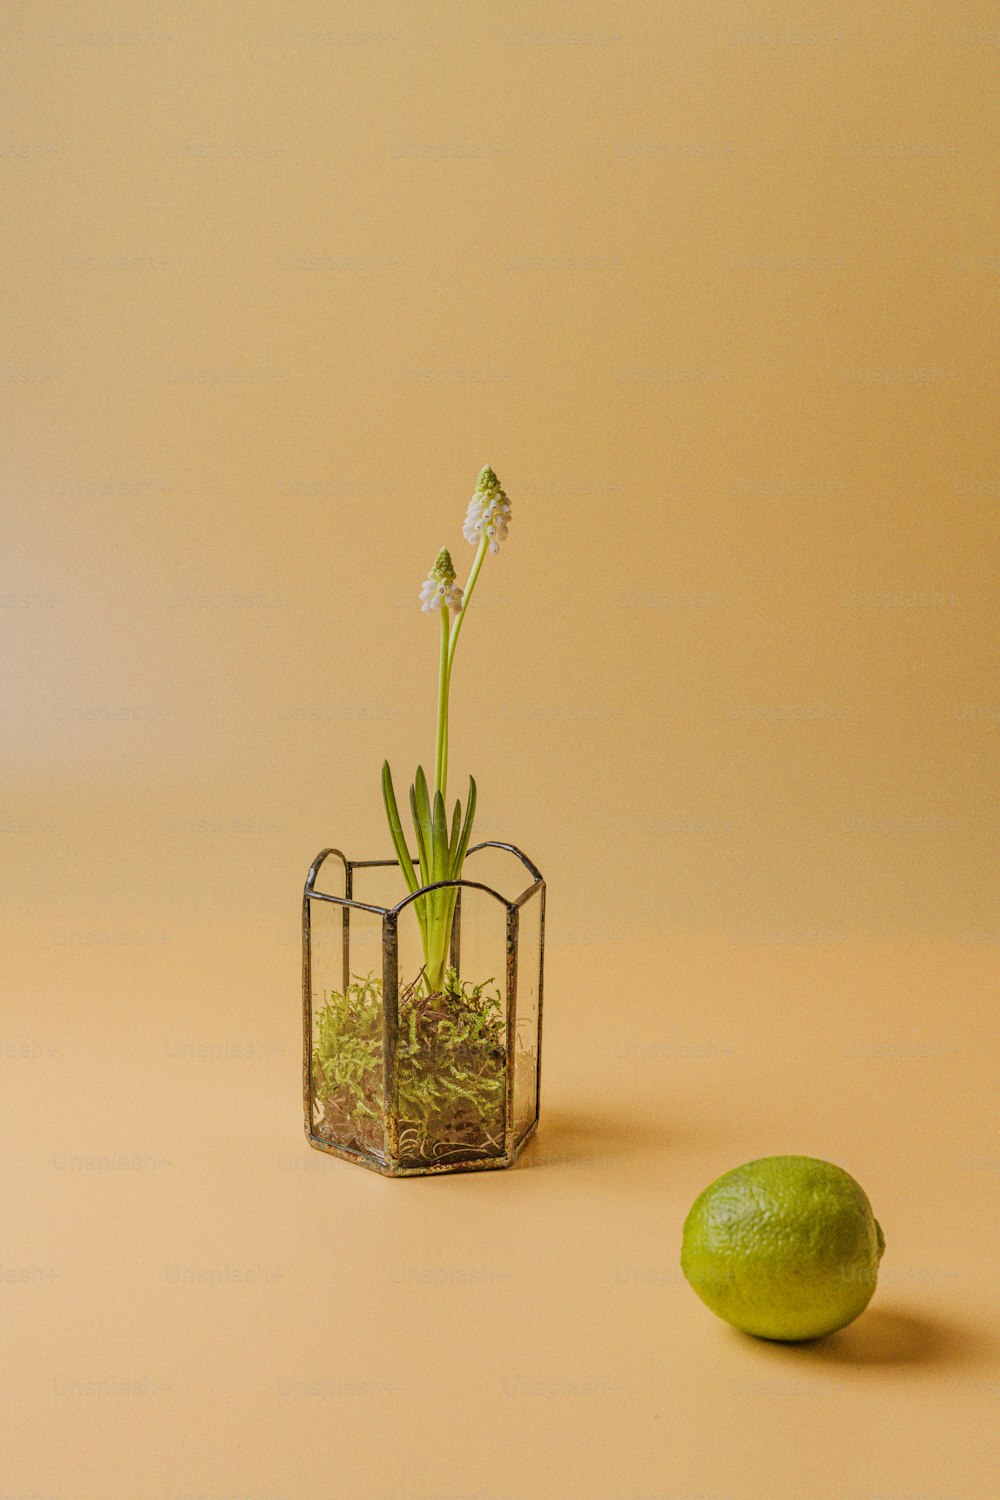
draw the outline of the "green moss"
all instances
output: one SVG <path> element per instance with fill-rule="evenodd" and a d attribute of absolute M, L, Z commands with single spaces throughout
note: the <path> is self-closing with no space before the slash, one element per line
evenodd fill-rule
<path fill-rule="evenodd" d="M 397 1057 L 400 1154 L 406 1159 L 441 1160 L 454 1153 L 502 1149 L 505 1083 L 504 1020 L 500 993 L 491 979 L 475 985 L 461 982 L 453 969 L 447 969 L 443 989 L 424 995 L 416 982 L 400 994 Z M 313 1093 L 324 1109 L 316 1130 L 334 1143 L 370 1151 L 383 1149 L 383 1005 L 381 980 L 371 975 L 356 976 L 345 992 L 328 992 L 316 1014 L 313 1050 Z"/>

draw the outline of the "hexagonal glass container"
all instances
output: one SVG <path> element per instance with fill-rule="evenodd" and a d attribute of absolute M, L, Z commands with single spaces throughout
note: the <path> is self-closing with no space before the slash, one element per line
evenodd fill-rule
<path fill-rule="evenodd" d="M 396 860 L 351 860 L 335 848 L 321 851 L 310 869 L 303 895 L 303 1084 L 306 1136 L 314 1147 L 392 1177 L 512 1166 L 538 1124 L 544 945 L 545 882 L 535 865 L 513 845 L 488 840 L 468 850 L 461 880 L 437 882 L 397 900 L 403 881 Z M 449 967 L 442 988 L 430 993 L 424 974 L 420 924 L 428 903 L 454 900 Z"/>

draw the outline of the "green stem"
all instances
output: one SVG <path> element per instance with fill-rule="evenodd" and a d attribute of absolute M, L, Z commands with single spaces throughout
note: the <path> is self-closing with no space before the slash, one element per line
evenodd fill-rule
<path fill-rule="evenodd" d="M 441 609 L 441 639 L 434 786 L 434 803 L 435 815 L 428 859 L 434 863 L 429 880 L 422 871 L 424 884 L 446 878 L 458 878 L 467 843 L 475 801 L 474 783 L 470 787 L 470 804 L 466 817 L 466 831 L 454 874 L 450 870 L 449 846 L 444 811 L 448 765 L 448 728 L 450 681 L 459 632 L 488 549 L 488 537 L 483 533 L 463 593 L 463 606 L 452 621 L 446 608 Z M 426 930 L 424 937 L 425 980 L 431 992 L 441 987 L 446 967 L 454 909 L 454 891 L 444 891 L 422 899 L 428 903 Z M 417 840 L 419 851 L 421 831 L 418 826 Z M 414 822 L 418 823 L 418 815 L 414 810 Z"/>
<path fill-rule="evenodd" d="M 459 633 L 467 611 L 476 582 L 488 549 L 488 539 L 484 530 L 464 591 L 462 607 L 456 616 L 451 629 L 447 668 L 449 681 Z"/>
<path fill-rule="evenodd" d="M 448 608 L 442 606 L 440 610 L 441 620 L 441 632 L 438 697 L 434 790 L 446 796 L 448 756 L 448 706 L 450 679 L 449 660 L 449 645 L 450 625 Z"/>

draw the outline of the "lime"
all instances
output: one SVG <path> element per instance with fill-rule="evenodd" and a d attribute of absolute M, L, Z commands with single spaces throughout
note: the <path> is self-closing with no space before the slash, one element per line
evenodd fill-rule
<path fill-rule="evenodd" d="M 704 1190 L 695 1201 L 684 1225 L 680 1265 L 689 1283 L 713 1313 L 746 1332 L 771 1340 L 797 1341 L 821 1337 L 846 1326 L 864 1310 L 874 1292 L 884 1239 L 865 1192 L 847 1172 L 830 1162 L 802 1156 L 775 1156 L 756 1160 L 724 1174 Z"/>

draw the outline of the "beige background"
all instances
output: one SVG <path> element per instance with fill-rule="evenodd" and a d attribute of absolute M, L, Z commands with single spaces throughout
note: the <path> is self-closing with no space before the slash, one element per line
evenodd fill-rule
<path fill-rule="evenodd" d="M 75 5 L 8 1 L 3 13 L 2 684 L 5 988 L 0 1306 L 5 1337 L 0 1497 L 329 1500 L 993 1500 L 997 1411 L 995 1019 L 1000 980 L 996 561 L 1000 514 L 995 416 L 997 13 L 987 5 L 417 4 Z M 542 1128 L 515 1172 L 389 1183 L 307 1150 L 299 1116 L 298 893 L 312 854 L 332 840 L 357 856 L 386 853 L 377 774 L 387 752 L 402 775 L 432 752 L 436 634 L 414 597 L 442 542 L 468 563 L 460 522 L 478 467 L 490 460 L 513 500 L 515 525 L 469 616 L 454 687 L 453 774 L 480 782 L 480 833 L 519 841 L 545 870 L 550 892 Z M 867 1187 L 889 1241 L 877 1300 L 853 1329 L 810 1349 L 752 1343 L 713 1319 L 678 1276 L 679 1229 L 694 1194 L 729 1165 L 776 1151 L 837 1160 Z"/>

